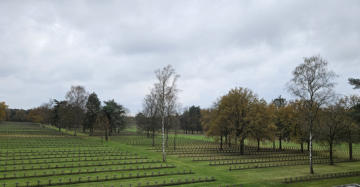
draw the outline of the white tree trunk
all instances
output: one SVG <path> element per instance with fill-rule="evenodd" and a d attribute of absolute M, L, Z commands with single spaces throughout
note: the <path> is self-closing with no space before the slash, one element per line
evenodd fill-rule
<path fill-rule="evenodd" d="M 312 131 L 310 128 L 309 146 L 309 158 L 310 164 L 309 162 L 310 168 L 310 173 L 313 174 L 314 174 L 313 168 L 312 155 Z"/>
<path fill-rule="evenodd" d="M 165 145 L 165 133 L 164 120 L 164 116 L 162 116 L 162 150 L 163 162 L 166 162 L 166 158 Z"/>
<path fill-rule="evenodd" d="M 162 150 L 163 162 L 166 162 L 166 158 L 165 145 L 165 83 L 163 83 L 162 88 L 162 114 L 161 119 L 162 117 L 161 121 L 162 125 Z"/>

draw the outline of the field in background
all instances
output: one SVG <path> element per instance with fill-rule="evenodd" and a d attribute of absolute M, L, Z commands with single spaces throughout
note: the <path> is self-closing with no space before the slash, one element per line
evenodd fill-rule
<path fill-rule="evenodd" d="M 283 143 L 284 151 L 272 151 L 272 142 L 264 142 L 260 151 L 255 150 L 255 142 L 248 141 L 245 154 L 240 156 L 238 146 L 234 145 L 230 146 L 224 145 L 223 150 L 219 150 L 219 144 L 212 139 L 199 134 L 191 135 L 177 134 L 174 147 L 174 134 L 169 134 L 167 153 L 168 157 L 166 165 L 161 162 L 161 136 L 156 136 L 155 141 L 155 147 L 152 146 L 152 139 L 143 134 L 136 133 L 136 128 L 131 127 L 119 135 L 110 137 L 110 142 L 104 142 L 101 137 L 90 137 L 81 133 L 74 137 L 71 131 L 58 132 L 56 128 L 51 128 L 37 124 L 25 123 L 3 122 L 0 126 L 0 185 L 11 186 L 46 186 L 50 185 L 83 186 L 138 186 L 155 185 L 208 186 L 243 184 L 243 186 L 329 186 L 360 182 L 360 175 L 349 177 L 341 177 L 340 173 L 353 174 L 360 170 L 360 162 L 347 162 L 347 145 L 340 145 L 336 147 L 335 165 L 329 165 L 325 146 L 315 145 L 315 171 L 319 179 L 306 182 L 284 183 L 290 180 L 309 179 L 307 153 L 299 152 L 299 145 L 288 142 Z M 354 157 L 360 160 L 360 145 L 354 145 Z"/>
<path fill-rule="evenodd" d="M 184 134 L 180 129 L 177 133 L 176 138 L 182 140 L 183 138 L 187 140 L 200 140 L 208 142 L 215 142 L 215 138 L 204 136 L 206 135 L 196 133 L 192 134 Z M 344 144 L 338 144 L 334 145 L 334 155 L 343 158 L 349 158 L 348 151 L 348 144 L 342 143 Z M 126 134 L 128 138 L 126 138 L 132 140 L 131 135 L 135 135 L 137 137 L 147 137 L 144 133 L 138 131 L 135 125 L 128 127 L 123 131 L 131 133 L 130 134 Z M 283 149 L 301 149 L 301 144 L 297 143 L 285 141 L 283 139 L 282 144 Z M 314 142 L 312 147 L 316 150 L 328 151 L 328 146 L 320 143 Z M 353 144 L 353 157 L 359 159 L 360 159 L 360 144 Z M 269 149 L 273 148 L 273 142 L 269 141 L 260 141 L 260 148 L 269 148 Z M 258 143 L 254 140 L 245 140 L 246 145 L 256 147 Z M 161 141 L 160 130 L 156 137 L 156 144 L 160 145 L 162 140 Z M 174 136 L 174 132 L 170 132 L 169 134 L 170 144 L 173 140 Z M 147 138 L 144 144 L 151 145 L 151 138 Z M 275 142 L 275 147 L 278 148 L 279 146 L 279 142 L 277 139 Z M 304 149 L 306 149 L 308 145 L 304 144 Z M 141 141 L 136 139 L 138 138 L 133 137 L 134 140 Z M 223 147 L 226 147 L 225 142 Z"/>

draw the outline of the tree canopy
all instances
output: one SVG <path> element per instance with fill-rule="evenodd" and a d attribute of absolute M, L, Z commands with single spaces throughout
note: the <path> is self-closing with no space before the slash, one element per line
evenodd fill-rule
<path fill-rule="evenodd" d="M 4 121 L 6 119 L 6 115 L 7 105 L 6 106 L 5 102 L 0 102 L 0 121 Z"/>
<path fill-rule="evenodd" d="M 315 121 L 318 117 L 318 114 L 320 107 L 327 103 L 334 95 L 333 88 L 335 84 L 334 79 L 337 75 L 333 71 L 329 71 L 327 67 L 328 63 L 327 61 L 319 56 L 313 56 L 304 58 L 304 62 L 297 66 L 293 72 L 293 77 L 288 84 L 288 89 L 290 93 L 297 97 L 304 102 L 305 109 L 309 127 L 309 140 L 310 152 L 309 156 L 310 162 L 310 173 L 313 174 L 312 155 L 313 126 Z"/>
<path fill-rule="evenodd" d="M 354 89 L 360 89 L 360 79 L 350 78 L 348 79 L 349 83 L 350 84 L 354 86 Z"/>

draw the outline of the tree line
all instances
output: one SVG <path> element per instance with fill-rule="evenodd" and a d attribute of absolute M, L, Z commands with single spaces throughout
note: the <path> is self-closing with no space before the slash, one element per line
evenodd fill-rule
<path fill-rule="evenodd" d="M 95 92 L 89 94 L 83 86 L 71 86 L 70 90 L 66 93 L 65 100 L 61 100 L 53 99 L 43 105 L 28 110 L 18 109 L 8 109 L 5 103 L 0 103 L 0 119 L 11 121 L 26 121 L 38 123 L 49 124 L 55 127 L 60 131 L 63 129 L 68 129 L 74 131 L 74 135 L 77 135 L 78 130 L 82 130 L 83 133 L 87 133 L 90 135 L 94 135 L 94 130 L 103 131 L 104 133 L 105 139 L 108 140 L 108 136 L 118 133 L 126 127 L 126 117 L 127 109 L 120 104 L 114 101 L 114 99 L 106 101 L 102 104 Z"/>
<path fill-rule="evenodd" d="M 267 140 L 273 142 L 273 149 L 275 149 L 275 141 L 277 140 L 279 145 L 277 149 L 282 150 L 282 141 L 291 141 L 299 143 L 303 153 L 306 144 L 309 153 L 310 167 L 310 173 L 314 173 L 312 163 L 312 148 L 313 141 L 328 145 L 329 149 L 329 153 L 330 163 L 333 164 L 333 148 L 335 144 L 346 142 L 349 147 L 349 159 L 352 160 L 352 144 L 355 142 L 360 142 L 360 133 L 359 129 L 360 125 L 360 99 L 359 95 L 341 96 L 335 94 L 333 88 L 335 84 L 334 79 L 337 75 L 332 71 L 327 68 L 328 62 L 319 56 L 313 56 L 308 58 L 304 58 L 304 62 L 297 66 L 292 73 L 293 77 L 287 84 L 288 91 L 297 99 L 288 101 L 280 96 L 269 103 L 259 97 L 250 89 L 239 87 L 232 89 L 225 95 L 221 97 L 214 103 L 212 107 L 201 111 L 201 122 L 206 135 L 215 137 L 220 144 L 221 150 L 224 145 L 239 144 L 240 153 L 244 155 L 245 147 L 245 139 L 252 139 L 257 141 L 257 149 L 260 150 L 260 142 Z M 349 83 L 359 89 L 359 79 L 354 79 L 350 78 Z"/>
<path fill-rule="evenodd" d="M 192 106 L 181 113 L 180 104 L 177 103 L 177 94 L 176 81 L 179 76 L 170 65 L 156 71 L 157 82 L 144 99 L 142 112 L 136 115 L 137 128 L 147 133 L 148 138 L 152 137 L 153 146 L 155 146 L 154 138 L 157 131 L 161 130 L 163 138 L 163 158 L 165 162 L 165 147 L 168 147 L 167 143 L 169 130 L 173 130 L 175 134 L 174 139 L 174 150 L 177 129 L 181 128 L 185 134 L 196 131 L 204 131 L 206 135 L 214 137 L 219 142 L 221 150 L 226 145 L 230 147 L 234 144 L 239 145 L 241 155 L 245 153 L 245 139 L 254 139 L 257 143 L 257 149 L 260 150 L 260 141 L 273 141 L 273 149 L 283 150 L 282 141 L 290 141 L 299 143 L 301 151 L 305 152 L 305 145 L 309 155 L 310 165 L 310 173 L 314 173 L 312 162 L 313 141 L 329 146 L 329 153 L 330 163 L 333 164 L 333 148 L 335 144 L 347 142 L 349 149 L 349 159 L 352 160 L 352 144 L 360 141 L 360 99 L 359 95 L 341 96 L 335 94 L 333 89 L 335 84 L 334 79 L 338 76 L 332 71 L 328 70 L 328 62 L 319 56 L 312 56 L 307 58 L 292 71 L 293 78 L 286 85 L 289 93 L 295 96 L 295 100 L 288 100 L 280 96 L 268 103 L 248 88 L 236 87 L 213 103 L 212 107 L 205 109 L 200 109 L 200 107 Z M 360 88 L 360 79 L 349 78 L 349 82 L 356 89 Z M 278 147 L 275 146 L 275 141 L 278 141 Z"/>

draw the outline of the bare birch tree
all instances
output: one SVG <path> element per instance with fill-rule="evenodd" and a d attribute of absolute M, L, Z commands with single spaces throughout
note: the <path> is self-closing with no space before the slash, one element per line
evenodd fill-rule
<path fill-rule="evenodd" d="M 163 162 L 166 162 L 165 141 L 165 120 L 169 115 L 174 114 L 171 112 L 176 110 L 176 104 L 178 90 L 176 86 L 176 82 L 180 75 L 176 74 L 175 70 L 171 65 L 167 65 L 167 66 L 161 69 L 156 70 L 155 73 L 157 79 L 157 83 L 155 83 L 155 88 L 154 90 L 157 97 L 157 102 L 159 109 L 159 113 L 161 118 L 162 134 L 162 148 Z"/>
<path fill-rule="evenodd" d="M 304 58 L 304 63 L 297 66 L 293 72 L 293 77 L 288 84 L 288 89 L 290 93 L 304 101 L 308 123 L 309 129 L 309 159 L 310 173 L 313 174 L 314 172 L 313 168 L 312 153 L 313 127 L 315 121 L 318 117 L 318 114 L 320 107 L 326 104 L 333 95 L 333 88 L 335 84 L 333 80 L 337 75 L 332 71 L 328 71 L 327 66 L 328 62 L 324 59 L 319 56 L 313 56 L 308 58 Z"/>

